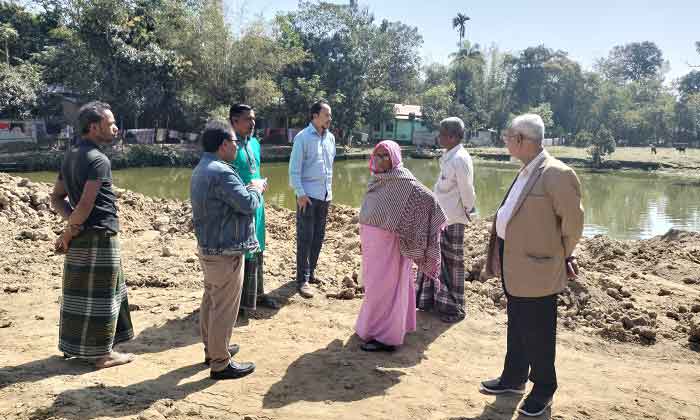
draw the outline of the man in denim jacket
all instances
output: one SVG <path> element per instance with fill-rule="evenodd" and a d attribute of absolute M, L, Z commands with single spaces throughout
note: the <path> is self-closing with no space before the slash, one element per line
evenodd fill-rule
<path fill-rule="evenodd" d="M 239 311 L 244 268 L 244 253 L 258 248 L 253 221 L 253 217 L 262 200 L 262 195 L 266 186 L 262 180 L 254 180 L 248 185 L 244 185 L 241 179 L 228 163 L 235 160 L 238 149 L 235 134 L 227 123 L 216 121 L 207 124 L 201 138 L 204 152 L 199 163 L 193 172 L 190 190 L 194 228 L 197 239 L 200 262 L 204 275 L 204 292 L 200 312 L 200 329 L 205 349 L 205 363 L 210 365 L 212 379 L 230 379 L 239 378 L 254 372 L 254 363 L 236 363 L 231 358 L 238 350 L 238 345 L 229 346 L 230 337 Z"/>

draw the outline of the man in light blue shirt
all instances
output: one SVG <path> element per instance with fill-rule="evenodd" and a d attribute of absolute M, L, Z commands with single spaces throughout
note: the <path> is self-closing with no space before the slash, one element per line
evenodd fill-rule
<path fill-rule="evenodd" d="M 331 109 L 327 101 L 321 100 L 311 105 L 311 122 L 306 128 L 297 134 L 294 140 L 289 166 L 289 174 L 290 186 L 294 189 L 297 199 L 297 266 L 296 273 L 297 287 L 301 297 L 310 298 L 314 295 L 309 283 L 314 281 L 314 273 L 324 238 L 328 209 L 332 196 L 332 183 L 333 161 L 335 157 L 335 138 L 329 131 L 332 115 Z"/>

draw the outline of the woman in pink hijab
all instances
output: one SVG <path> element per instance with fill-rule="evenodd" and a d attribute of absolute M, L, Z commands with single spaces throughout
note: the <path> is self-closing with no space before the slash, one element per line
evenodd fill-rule
<path fill-rule="evenodd" d="M 369 183 L 367 192 L 363 201 L 359 218 L 362 249 L 362 276 L 365 289 L 365 296 L 356 324 L 356 332 L 364 342 L 361 347 L 364 351 L 393 351 L 402 344 L 406 333 L 416 330 L 415 276 L 412 267 L 414 262 L 421 271 L 426 270 L 436 279 L 440 269 L 440 256 L 439 237 L 446 220 L 445 216 L 431 190 L 422 185 L 402 163 L 400 146 L 392 141 L 382 141 L 376 145 L 370 157 L 369 168 L 373 175 Z"/>

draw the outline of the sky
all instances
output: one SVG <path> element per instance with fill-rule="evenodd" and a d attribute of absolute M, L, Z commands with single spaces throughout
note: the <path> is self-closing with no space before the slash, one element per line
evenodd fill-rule
<path fill-rule="evenodd" d="M 586 69 L 591 69 L 597 59 L 606 56 L 613 46 L 631 42 L 652 41 L 659 46 L 670 66 L 666 75 L 667 82 L 686 74 L 693 69 L 687 64 L 700 66 L 700 55 L 695 50 L 694 41 L 700 41 L 700 0 L 671 0 L 659 1 L 637 0 L 589 0 L 576 2 L 564 0 L 495 0 L 474 2 L 447 0 L 397 0 L 367 1 L 359 0 L 360 6 L 368 6 L 377 20 L 400 21 L 418 28 L 424 39 L 421 55 L 425 63 L 435 62 L 448 63 L 449 55 L 457 49 L 458 31 L 452 28 L 452 18 L 459 12 L 470 16 L 467 32 L 468 41 L 487 47 L 495 44 L 503 51 L 517 52 L 529 46 L 545 45 L 550 48 L 564 50 Z M 296 9 L 298 0 L 224 0 L 228 11 L 235 16 L 250 19 L 260 15 L 270 19 L 277 13 Z M 349 3 L 343 0 L 330 0 L 334 3 Z"/>

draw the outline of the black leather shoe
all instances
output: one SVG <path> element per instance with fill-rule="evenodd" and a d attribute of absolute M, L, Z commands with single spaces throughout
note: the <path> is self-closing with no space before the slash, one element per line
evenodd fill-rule
<path fill-rule="evenodd" d="M 240 348 L 238 344 L 233 344 L 229 346 L 228 350 L 230 354 L 231 358 L 232 357 L 239 352 Z M 205 357 L 204 364 L 208 366 L 210 363 L 211 359 L 207 357 Z"/>
<path fill-rule="evenodd" d="M 371 340 L 371 341 L 364 343 L 360 346 L 361 350 L 369 352 L 392 352 L 396 350 L 396 346 L 390 345 L 385 344 L 375 340 Z"/>
<path fill-rule="evenodd" d="M 210 378 L 217 380 L 236 379 L 241 378 L 250 374 L 255 370 L 255 365 L 251 362 L 246 362 L 238 363 L 231 360 L 229 364 L 225 369 L 221 371 L 210 371 Z"/>

